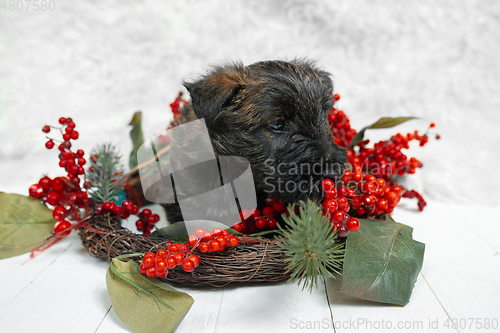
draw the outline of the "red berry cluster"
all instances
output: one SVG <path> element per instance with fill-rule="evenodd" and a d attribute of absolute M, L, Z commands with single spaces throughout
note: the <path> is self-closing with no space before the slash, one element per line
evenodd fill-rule
<path fill-rule="evenodd" d="M 152 214 L 151 210 L 149 209 L 143 209 L 141 213 L 139 213 L 138 218 L 139 216 L 139 220 L 136 221 L 136 226 L 139 231 L 143 232 L 144 235 L 150 235 L 151 231 L 154 227 L 154 226 L 160 219 L 159 215 L 157 214 Z"/>
<path fill-rule="evenodd" d="M 325 215 L 329 214 L 330 223 L 332 224 L 332 231 L 337 232 L 340 237 L 347 237 L 350 232 L 356 232 L 359 228 L 359 221 L 348 214 L 350 207 L 347 197 L 349 192 L 345 186 L 341 186 L 338 192 L 335 187 L 335 183 L 329 179 L 324 179 L 321 184 L 325 194 L 325 198 L 323 202 L 323 209 Z"/>
<path fill-rule="evenodd" d="M 423 166 L 419 160 L 413 157 L 409 158 L 401 149 L 409 149 L 409 142 L 414 140 L 418 141 L 421 147 L 425 146 L 429 140 L 428 132 L 421 135 L 416 131 L 405 135 L 399 133 L 394 135 L 388 140 L 378 142 L 374 144 L 373 148 L 368 148 L 369 140 L 362 141 L 356 144 L 357 151 L 347 148 L 348 162 L 352 167 L 353 176 L 363 170 L 367 173 L 381 178 L 391 185 L 397 184 L 394 176 L 403 176 L 407 174 L 414 174 L 418 168 Z M 346 148 L 350 146 L 354 137 L 358 133 L 350 127 L 350 121 L 344 112 L 333 107 L 328 117 L 331 129 L 334 136 L 334 141 L 340 146 Z M 413 190 L 407 194 L 408 190 L 402 189 L 403 197 L 412 198 L 417 198 L 420 211 L 426 205 L 425 201 L 419 193 Z M 381 200 L 380 207 L 376 206 L 374 212 L 385 210 L 381 209 L 386 206 Z M 368 206 L 360 205 L 367 213 L 366 208 L 370 209 L 371 204 L 368 199 Z M 340 99 L 339 95 L 335 94 L 333 99 L 334 103 Z M 434 128 L 436 123 L 430 123 L 429 129 Z M 436 139 L 440 139 L 440 135 L 436 135 Z M 386 199 L 390 202 L 392 197 Z M 361 208 L 358 212 L 362 212 Z"/>
<path fill-rule="evenodd" d="M 63 141 L 58 147 L 61 153 L 59 155 L 59 166 L 65 169 L 67 173 L 67 177 L 57 177 L 53 179 L 46 177 L 41 178 L 37 184 L 32 185 L 29 189 L 29 195 L 34 198 L 40 199 L 42 203 L 54 206 L 53 215 L 54 219 L 58 221 L 54 227 L 54 233 L 59 237 L 65 237 L 70 233 L 72 225 L 67 219 L 71 219 L 77 222 L 83 221 L 79 209 L 83 209 L 88 213 L 89 200 L 87 192 L 83 191 L 80 186 L 80 180 L 79 176 L 85 173 L 83 166 L 87 163 L 84 157 L 84 151 L 80 149 L 75 152 L 71 151 L 71 140 L 78 140 L 79 134 L 75 129 L 75 124 L 71 118 L 60 117 L 59 120 L 61 127 L 57 127 L 46 125 L 42 128 L 42 132 L 48 133 L 53 129 L 58 129 L 62 135 Z M 52 149 L 55 145 L 53 137 L 49 139 L 45 144 L 47 149 Z"/>
<path fill-rule="evenodd" d="M 350 121 L 344 112 L 333 107 L 329 113 L 328 118 L 331 130 L 335 138 L 334 142 L 343 147 L 348 147 L 351 143 L 354 137 L 357 133 L 356 129 L 351 128 Z M 334 93 L 333 100 L 334 103 L 340 99 L 340 95 Z"/>
<path fill-rule="evenodd" d="M 166 242 L 165 249 L 159 249 L 156 253 L 152 252 L 149 252 L 144 255 L 140 268 L 140 273 L 151 278 L 159 277 L 163 278 L 167 276 L 169 269 L 173 269 L 177 266 L 181 265 L 184 271 L 189 272 L 193 271 L 200 263 L 200 258 L 194 254 L 188 254 L 189 250 L 187 245 L 182 243 L 176 244 Z"/>
<path fill-rule="evenodd" d="M 340 185 L 339 192 L 347 192 L 346 197 L 350 199 L 351 210 L 351 214 L 360 217 L 367 215 L 379 215 L 382 213 L 390 214 L 400 201 L 403 188 L 398 185 L 389 186 L 383 178 L 377 178 L 373 175 L 365 174 L 358 169 L 353 173 L 348 170 L 344 170 L 344 175 L 341 180 L 344 185 Z"/>
<path fill-rule="evenodd" d="M 246 234 L 251 234 L 258 230 L 260 231 L 268 229 L 271 230 L 276 228 L 278 221 L 275 217 L 285 211 L 285 207 L 284 203 L 277 199 L 269 199 L 265 201 L 266 205 L 262 210 L 262 212 L 257 209 L 247 210 L 249 209 L 242 209 L 239 214 L 240 214 L 241 222 L 234 224 L 233 229 L 236 231 Z"/>
<path fill-rule="evenodd" d="M 47 176 L 40 179 L 38 183 L 29 187 L 29 195 L 34 198 L 39 199 L 42 203 L 51 205 L 55 207 L 52 213 L 55 220 L 59 222 L 54 225 L 54 232 L 57 236 L 62 237 L 68 236 L 69 232 L 60 234 L 60 232 L 71 227 L 71 222 L 64 220 L 68 218 L 78 222 L 82 220 L 80 213 L 80 209 L 85 209 L 87 212 L 87 208 L 90 203 L 87 193 L 80 189 L 78 181 L 74 180 L 70 180 L 66 177 L 57 177 L 53 179 Z"/>
<path fill-rule="evenodd" d="M 130 215 L 135 215 L 139 217 L 139 219 L 136 223 L 136 226 L 139 231 L 143 232 L 144 235 L 150 235 L 152 230 L 154 226 L 160 219 L 159 214 L 152 214 L 151 209 L 143 209 L 139 214 L 139 208 L 133 201 L 129 200 L 124 200 L 120 206 L 113 202 L 104 202 L 106 203 L 95 205 L 94 210 L 95 214 L 99 215 L 108 212 L 115 216 L 119 216 L 123 219 L 126 219 L 130 217 Z"/>
<path fill-rule="evenodd" d="M 140 266 L 140 273 L 146 275 L 151 278 L 160 277 L 166 277 L 169 269 L 173 269 L 180 265 L 184 271 L 191 272 L 200 264 L 200 257 L 191 253 L 197 248 L 202 252 L 220 252 L 224 251 L 226 247 L 232 247 L 238 245 L 239 241 L 238 237 L 232 235 L 226 230 L 219 228 L 215 228 L 211 231 L 207 231 L 198 227 L 188 239 L 188 243 L 174 243 L 169 241 L 165 243 L 165 249 L 159 249 L 156 253 L 150 252 L 146 253 Z"/>
<path fill-rule="evenodd" d="M 194 232 L 195 233 L 188 238 L 188 243 L 190 247 L 197 248 L 202 252 L 220 252 L 224 251 L 226 247 L 233 247 L 239 244 L 239 240 L 236 236 L 229 234 L 229 232 L 220 228 L 215 228 L 211 231 L 208 231 L 201 228 L 197 228 Z"/>

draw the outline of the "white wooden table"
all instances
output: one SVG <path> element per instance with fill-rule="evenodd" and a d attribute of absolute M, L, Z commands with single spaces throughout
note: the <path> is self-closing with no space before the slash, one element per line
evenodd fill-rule
<path fill-rule="evenodd" d="M 500 208 L 449 205 L 431 201 L 423 212 L 415 211 L 416 202 L 402 203 L 393 215 L 396 220 L 414 227 L 414 238 L 426 244 L 424 264 L 409 304 L 404 307 L 388 305 L 359 300 L 340 293 L 341 279 L 327 279 L 326 286 L 309 293 L 294 285 L 282 283 L 236 286 L 221 288 L 176 288 L 190 294 L 196 300 L 176 332 L 266 332 L 325 331 L 348 332 L 352 331 L 455 332 L 500 332 L 500 325 L 495 330 L 491 325 L 500 322 Z M 116 316 L 107 294 L 105 276 L 108 264 L 87 254 L 75 232 L 66 239 L 31 261 L 28 254 L 0 261 L 0 332 L 107 332 L 131 332 Z M 450 326 L 453 322 L 459 326 L 455 330 Z M 485 330 L 488 320 L 491 328 Z"/>

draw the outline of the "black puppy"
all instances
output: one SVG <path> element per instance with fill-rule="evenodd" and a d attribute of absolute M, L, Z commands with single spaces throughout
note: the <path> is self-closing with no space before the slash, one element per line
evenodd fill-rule
<path fill-rule="evenodd" d="M 215 67 L 212 71 L 197 81 L 183 83 L 191 95 L 192 103 L 183 110 L 183 115 L 176 125 L 199 119 L 204 118 L 213 148 L 216 156 L 242 156 L 250 162 L 255 184 L 259 206 L 267 199 L 277 198 L 285 203 L 290 203 L 309 198 L 318 202 L 322 197 L 321 181 L 325 178 L 335 179 L 342 177 L 346 153 L 335 144 L 326 117 L 332 108 L 333 86 L 329 73 L 319 69 L 312 62 L 301 60 L 289 61 L 265 61 L 246 66 L 238 63 Z M 170 223 L 183 219 L 177 204 L 165 204 Z"/>

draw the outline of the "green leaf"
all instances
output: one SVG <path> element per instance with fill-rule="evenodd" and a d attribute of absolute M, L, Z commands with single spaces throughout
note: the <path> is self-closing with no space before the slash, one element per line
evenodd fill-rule
<path fill-rule="evenodd" d="M 238 236 L 242 236 L 244 235 L 230 228 L 226 225 L 219 222 L 206 220 L 197 220 L 195 221 L 177 222 L 165 227 L 159 229 L 152 233 L 152 236 L 158 236 L 168 240 L 180 242 L 187 242 L 189 236 L 188 233 L 188 228 L 193 231 L 197 228 L 202 228 L 202 229 L 210 231 L 217 227 L 218 228 L 225 229 L 231 234 Z"/>
<path fill-rule="evenodd" d="M 28 252 L 40 246 L 45 239 L 51 236 L 55 222 L 52 216 L 52 211 L 36 199 L 18 194 L 11 194 L 0 192 L 0 259 L 12 257 Z"/>
<path fill-rule="evenodd" d="M 398 117 L 394 118 L 388 117 L 383 117 L 374 123 L 364 128 L 356 134 L 356 135 L 353 139 L 350 145 L 350 148 L 354 147 L 357 144 L 363 140 L 365 131 L 369 129 L 390 128 L 412 119 L 416 119 L 416 117 Z"/>
<path fill-rule="evenodd" d="M 142 113 L 139 111 L 134 114 L 132 119 L 129 124 L 133 126 L 132 130 L 131 130 L 130 134 L 132 141 L 133 147 L 132 151 L 130 155 L 129 162 L 130 167 L 133 168 L 138 165 L 137 156 L 137 152 L 140 147 L 144 142 L 144 137 L 142 127 Z"/>
<path fill-rule="evenodd" d="M 138 265 L 131 260 L 127 262 L 123 262 L 115 258 L 112 261 L 106 275 L 106 282 L 108 290 L 108 294 L 115 312 L 120 319 L 134 332 L 139 333 L 170 332 L 174 332 L 194 302 L 188 294 L 177 291 L 156 279 L 151 279 L 140 274 Z"/>
<path fill-rule="evenodd" d="M 360 227 L 358 231 L 351 233 L 347 239 L 343 272 L 343 282 L 340 292 L 359 298 L 378 302 L 402 305 L 406 305 L 409 301 L 415 283 L 422 267 L 425 245 L 412 239 L 412 228 L 399 223 L 388 221 L 376 221 L 360 219 Z"/>

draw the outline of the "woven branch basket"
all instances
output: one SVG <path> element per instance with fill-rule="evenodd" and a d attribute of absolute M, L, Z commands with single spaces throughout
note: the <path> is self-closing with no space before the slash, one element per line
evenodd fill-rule
<path fill-rule="evenodd" d="M 186 286 L 207 286 L 222 287 L 231 283 L 254 282 L 274 282 L 287 280 L 290 276 L 286 269 L 286 264 L 282 260 L 285 256 L 285 251 L 279 247 L 277 241 L 264 238 L 251 238 L 235 247 L 227 248 L 224 252 L 202 253 L 198 249 L 193 252 L 200 257 L 200 265 L 192 272 L 184 272 L 180 266 L 170 270 L 167 276 L 164 280 L 174 284 Z M 158 237 L 136 234 L 121 226 L 119 217 L 111 217 L 109 213 L 97 215 L 88 220 L 88 226 L 79 229 L 79 233 L 84 246 L 91 255 L 109 261 L 119 255 L 156 251 L 164 246 L 166 240 Z M 138 263 L 143 259 L 139 257 L 131 258 Z"/>

